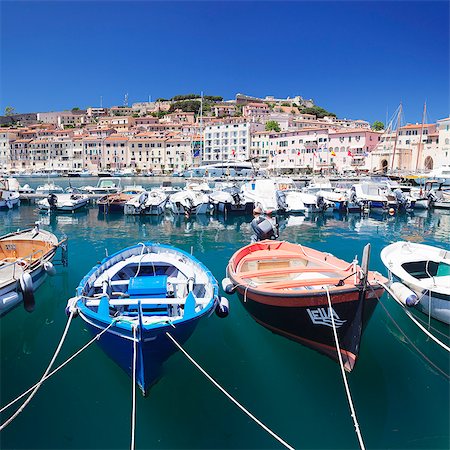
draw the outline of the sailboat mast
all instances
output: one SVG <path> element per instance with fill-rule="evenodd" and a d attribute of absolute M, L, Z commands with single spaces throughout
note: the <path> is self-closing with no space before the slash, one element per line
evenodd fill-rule
<path fill-rule="evenodd" d="M 393 170 L 394 164 L 398 137 L 401 120 L 402 104 L 403 103 L 400 103 L 397 121 L 397 125 L 395 139 L 393 153 L 391 165 L 391 173 Z"/>
<path fill-rule="evenodd" d="M 203 154 L 203 91 L 201 91 L 200 111 L 200 163 L 202 162 Z"/>
<path fill-rule="evenodd" d="M 422 123 L 420 135 L 417 152 L 417 157 L 415 170 L 417 173 L 418 169 L 419 161 L 421 155 L 422 147 L 422 140 L 424 127 L 426 111 L 426 102 L 424 102 L 424 105 L 422 119 Z"/>

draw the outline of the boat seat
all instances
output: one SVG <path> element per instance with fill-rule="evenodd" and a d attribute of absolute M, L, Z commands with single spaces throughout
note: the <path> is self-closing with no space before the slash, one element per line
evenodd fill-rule
<path fill-rule="evenodd" d="M 140 301 L 142 306 L 143 307 L 159 305 L 185 305 L 186 301 L 192 301 L 189 295 L 185 298 L 135 298 L 131 299 L 131 298 L 109 299 L 109 305 L 113 307 L 128 306 L 133 306 L 137 307 Z M 191 293 L 196 305 L 206 305 L 212 300 L 209 298 L 197 298 Z M 85 302 L 87 307 L 94 307 L 100 305 L 101 299 L 90 299 Z"/>

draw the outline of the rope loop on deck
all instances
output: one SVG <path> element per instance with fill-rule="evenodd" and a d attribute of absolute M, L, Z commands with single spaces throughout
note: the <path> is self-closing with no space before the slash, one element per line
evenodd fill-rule
<path fill-rule="evenodd" d="M 346 376 L 339 343 L 332 307 L 328 286 L 324 286 L 326 291 L 332 324 L 337 353 L 343 379 L 345 389 L 351 413 L 351 416 L 354 423 L 355 430 L 359 443 L 361 450 L 365 450 L 365 447 L 356 414 Z"/>
<path fill-rule="evenodd" d="M 166 334 L 169 338 L 176 346 L 196 368 L 216 387 L 227 397 L 245 413 L 249 417 L 256 423 L 272 436 L 285 447 L 290 450 L 294 450 L 294 447 L 290 446 L 289 444 L 276 434 L 258 419 L 251 413 L 232 396 L 197 363 L 184 349 L 175 339 L 168 331 Z"/>

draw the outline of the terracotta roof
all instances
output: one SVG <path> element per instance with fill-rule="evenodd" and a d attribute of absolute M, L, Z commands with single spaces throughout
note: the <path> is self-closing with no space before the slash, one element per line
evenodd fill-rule
<path fill-rule="evenodd" d="M 265 103 L 249 103 L 246 105 L 245 106 L 255 107 L 268 108 L 268 105 Z"/>
<path fill-rule="evenodd" d="M 417 128 L 418 129 L 422 127 L 422 124 L 410 124 L 400 127 L 401 130 L 406 129 L 413 129 Z M 430 127 L 434 126 L 434 124 L 424 124 L 423 127 Z"/>
<path fill-rule="evenodd" d="M 123 141 L 128 140 L 128 137 L 121 135 L 113 134 L 115 135 L 107 136 L 109 137 L 105 138 L 105 141 Z"/>

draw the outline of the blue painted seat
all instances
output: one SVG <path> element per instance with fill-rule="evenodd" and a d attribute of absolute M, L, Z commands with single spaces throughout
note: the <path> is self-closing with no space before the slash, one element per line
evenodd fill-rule
<path fill-rule="evenodd" d="M 143 276 L 130 278 L 128 288 L 128 292 L 130 299 L 149 298 L 163 298 L 167 296 L 167 275 L 151 275 L 149 276 Z M 146 306 L 142 313 L 150 313 L 150 315 L 168 315 L 168 308 L 167 304 L 157 304 L 150 306 Z M 138 307 L 137 306 L 129 306 L 129 311 L 137 311 Z"/>

